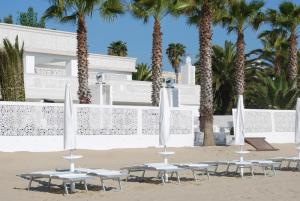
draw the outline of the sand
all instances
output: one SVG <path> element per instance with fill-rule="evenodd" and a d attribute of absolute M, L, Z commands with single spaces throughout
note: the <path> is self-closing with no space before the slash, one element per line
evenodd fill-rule
<path fill-rule="evenodd" d="M 63 200 L 82 201 L 92 201 L 96 200 L 107 201 L 178 201 L 220 200 L 225 201 L 261 200 L 266 201 L 300 200 L 300 172 L 294 171 L 277 171 L 277 176 L 270 176 L 256 175 L 253 177 L 248 176 L 243 179 L 232 176 L 214 176 L 208 181 L 207 177 L 199 177 L 202 179 L 196 184 L 192 178 L 192 174 L 188 171 L 183 173 L 183 178 L 180 185 L 173 181 L 165 185 L 160 184 L 156 179 L 148 180 L 142 183 L 133 180 L 128 182 L 123 182 L 124 191 L 116 192 L 111 187 L 107 192 L 103 192 L 99 186 L 99 179 L 93 179 L 89 181 L 89 192 L 86 192 L 82 189 L 76 190 L 76 193 L 65 196 L 63 196 L 59 181 L 55 181 L 55 185 L 49 193 L 41 184 L 33 183 L 33 191 L 26 191 L 28 181 L 20 178 L 16 175 L 26 172 L 59 168 L 68 168 L 68 163 L 62 157 L 67 152 L 37 153 L 20 152 L 12 153 L 8 153 L 0 152 L 0 201 L 59 201 Z M 76 153 L 85 156 L 77 162 L 77 166 L 95 168 L 103 168 L 118 169 L 125 166 L 140 164 L 147 162 L 159 162 L 162 160 L 158 154 L 161 149 L 150 148 L 146 149 L 126 149 L 99 151 L 77 150 Z M 197 147 L 195 148 L 170 148 L 169 150 L 177 153 L 170 160 L 170 162 L 196 162 L 208 160 L 224 160 L 237 159 L 237 155 L 233 152 L 238 147 Z M 246 159 L 262 159 L 279 156 L 296 156 L 295 145 L 291 144 L 273 145 L 281 150 L 277 151 L 269 152 L 259 152 L 251 151 L 246 157 Z M 112 187 L 116 186 L 114 182 L 107 181 L 107 186 Z M 156 174 L 150 173 L 145 176 L 153 176 Z"/>

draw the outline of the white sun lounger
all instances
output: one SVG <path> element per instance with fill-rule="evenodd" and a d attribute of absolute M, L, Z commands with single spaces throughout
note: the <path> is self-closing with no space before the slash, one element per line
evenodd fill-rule
<path fill-rule="evenodd" d="M 290 168 L 291 167 L 291 163 L 296 163 L 296 167 L 299 171 L 300 169 L 300 158 L 298 157 L 276 157 L 268 159 L 271 160 L 274 162 L 279 162 L 281 163 L 279 167 L 279 169 L 281 169 L 284 162 L 285 162 L 289 163 L 287 164 L 287 168 Z"/>
<path fill-rule="evenodd" d="M 171 178 L 172 177 L 174 173 L 175 175 L 176 173 L 177 181 L 180 185 L 180 182 L 179 171 L 185 170 L 184 169 L 174 165 L 161 163 L 146 163 L 146 164 L 128 167 L 122 168 L 123 169 L 128 171 L 128 175 L 129 174 L 132 172 L 142 172 L 142 174 L 141 178 L 143 179 L 145 176 L 145 172 L 148 171 L 156 171 L 158 172 L 158 176 L 161 180 L 164 185 L 165 183 L 165 179 L 167 174 L 171 174 Z"/>
<path fill-rule="evenodd" d="M 86 178 L 87 179 L 91 177 L 85 174 L 81 174 L 70 172 L 66 172 L 48 171 L 36 171 L 38 172 L 34 172 L 22 174 L 19 176 L 26 179 L 29 179 L 28 190 L 32 189 L 31 188 L 32 181 L 43 178 L 49 179 L 48 182 L 48 187 L 50 191 L 51 185 L 51 180 L 54 179 L 58 179 L 63 181 L 63 183 L 64 189 L 66 194 L 68 194 L 68 190 L 67 186 L 68 184 L 72 184 L 78 182 L 83 182 L 86 190 L 87 190 L 86 182 Z"/>
<path fill-rule="evenodd" d="M 267 170 L 271 170 L 273 173 L 273 175 L 277 175 L 276 174 L 275 168 L 280 166 L 281 163 L 277 162 L 274 162 L 270 160 L 249 160 L 255 165 L 253 166 L 257 166 L 261 168 L 262 168 L 263 172 L 264 172 L 264 176 L 267 176 Z"/>
<path fill-rule="evenodd" d="M 205 174 L 207 175 L 208 179 L 209 180 L 210 180 L 210 176 L 209 171 L 210 168 L 214 168 L 216 167 L 215 165 L 199 163 L 200 164 L 196 163 L 187 163 L 185 164 L 177 164 L 177 166 L 182 168 L 191 170 L 192 171 L 195 182 L 197 182 L 197 172 L 199 172 L 204 175 Z"/>
<path fill-rule="evenodd" d="M 219 161 L 218 164 L 221 165 L 227 165 L 226 173 L 228 174 L 229 172 L 230 167 L 234 166 L 236 168 L 235 171 L 237 174 L 240 170 L 241 172 L 244 171 L 246 169 L 248 169 L 252 176 L 254 176 L 253 167 L 253 163 L 249 161 L 243 161 L 234 160 L 230 161 Z M 241 177 L 244 177 L 244 173 L 240 173 Z"/>
<path fill-rule="evenodd" d="M 78 168 L 74 170 L 77 172 L 85 173 L 91 176 L 95 176 L 100 178 L 101 185 L 103 190 L 106 191 L 105 185 L 104 184 L 104 180 L 109 180 L 118 181 L 118 191 L 121 191 L 122 189 L 121 180 L 125 178 L 127 179 L 128 175 L 126 172 L 122 171 L 113 170 L 101 169 L 94 169 L 82 168 Z"/>

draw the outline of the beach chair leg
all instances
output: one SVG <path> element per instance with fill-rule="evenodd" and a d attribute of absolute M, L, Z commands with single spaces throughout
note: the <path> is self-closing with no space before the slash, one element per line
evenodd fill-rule
<path fill-rule="evenodd" d="M 229 167 L 230 165 L 228 163 L 226 170 L 226 174 L 230 173 L 229 172 Z"/>
<path fill-rule="evenodd" d="M 163 186 L 165 183 L 165 173 L 163 174 L 161 174 L 161 178 Z"/>
<path fill-rule="evenodd" d="M 118 181 L 119 189 L 117 190 L 122 191 L 121 179 L 119 178 L 118 177 Z"/>
<path fill-rule="evenodd" d="M 32 182 L 33 181 L 33 177 L 31 177 L 29 182 L 27 190 L 30 191 Z"/>
<path fill-rule="evenodd" d="M 178 171 L 176 171 L 176 173 L 178 184 L 180 184 L 180 179 Z"/>
<path fill-rule="evenodd" d="M 266 167 L 261 167 L 263 168 L 264 176 L 267 176 Z"/>
<path fill-rule="evenodd" d="M 88 192 L 88 189 L 86 181 L 85 180 L 83 181 L 84 187 L 86 192 Z"/>
<path fill-rule="evenodd" d="M 48 183 L 48 189 L 50 192 L 51 186 L 51 178 L 50 176 Z"/>
<path fill-rule="evenodd" d="M 300 170 L 300 161 L 298 161 L 296 167 L 297 170 Z"/>
<path fill-rule="evenodd" d="M 160 171 L 158 171 L 157 178 L 160 178 L 162 174 L 162 172 Z"/>
<path fill-rule="evenodd" d="M 100 178 L 101 185 L 104 192 L 106 191 L 106 190 L 103 179 Z"/>
<path fill-rule="evenodd" d="M 192 170 L 192 173 L 195 181 L 197 184 L 197 178 L 196 174 L 194 170 Z"/>
<path fill-rule="evenodd" d="M 217 174 L 217 172 L 219 165 L 217 165 L 214 170 L 214 173 Z"/>
<path fill-rule="evenodd" d="M 283 163 L 282 160 L 279 166 L 279 170 L 283 169 L 282 168 Z"/>
<path fill-rule="evenodd" d="M 208 169 L 206 169 L 206 173 L 208 178 L 209 181 L 210 179 L 210 174 Z"/>
<path fill-rule="evenodd" d="M 145 174 L 146 171 L 144 169 L 141 177 L 142 180 L 144 180 Z"/>
<path fill-rule="evenodd" d="M 288 161 L 288 163 L 287 168 L 290 169 L 291 161 Z"/>
<path fill-rule="evenodd" d="M 63 183 L 65 194 L 68 195 L 68 188 L 66 183 L 65 182 Z"/>
<path fill-rule="evenodd" d="M 276 175 L 276 171 L 274 165 L 272 167 L 273 174 Z"/>
<path fill-rule="evenodd" d="M 175 172 L 172 172 L 170 178 L 172 178 L 174 173 Z"/>
<path fill-rule="evenodd" d="M 250 169 L 252 177 L 254 176 L 254 174 L 253 167 L 251 165 Z"/>

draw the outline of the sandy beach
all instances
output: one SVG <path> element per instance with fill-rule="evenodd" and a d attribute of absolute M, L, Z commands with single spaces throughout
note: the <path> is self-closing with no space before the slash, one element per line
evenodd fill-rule
<path fill-rule="evenodd" d="M 210 181 L 204 175 L 196 185 L 189 170 L 182 173 L 182 181 L 180 185 L 173 181 L 164 185 L 154 178 L 141 183 L 134 180 L 127 182 L 123 182 L 123 191 L 119 192 L 115 192 L 113 188 L 108 188 L 108 192 L 103 192 L 99 186 L 99 179 L 95 179 L 89 180 L 89 192 L 86 192 L 82 189 L 76 190 L 76 193 L 65 196 L 63 196 L 59 181 L 54 182 L 54 186 L 49 193 L 46 188 L 34 182 L 32 191 L 26 191 L 28 181 L 20 178 L 16 175 L 27 172 L 43 170 L 49 170 L 57 168 L 68 168 L 68 163 L 62 157 L 67 152 L 41 153 L 32 153 L 24 152 L 8 153 L 0 152 L 0 201 L 14 201 L 18 200 L 27 201 L 50 201 L 70 200 L 75 201 L 79 200 L 92 201 L 96 200 L 109 201 L 180 201 L 184 200 L 188 201 L 201 200 L 221 200 L 225 201 L 234 200 L 262 200 L 266 201 L 299 200 L 300 196 L 300 172 L 294 171 L 277 171 L 277 175 L 265 177 L 259 173 L 253 177 L 247 176 L 243 179 L 233 176 L 212 176 Z M 130 149 L 99 151 L 77 150 L 76 153 L 85 156 L 76 163 L 78 167 L 117 169 L 127 166 L 141 164 L 147 162 L 162 162 L 158 153 L 161 149 L 149 148 L 147 149 Z M 170 148 L 169 151 L 175 151 L 176 153 L 170 160 L 171 163 L 195 162 L 211 160 L 224 160 L 237 159 L 237 154 L 233 152 L 238 147 L 197 147 L 193 148 Z M 246 159 L 264 159 L 279 156 L 292 156 L 296 155 L 295 144 L 289 144 L 279 145 L 273 145 L 281 150 L 277 151 L 267 152 L 261 152 L 251 151 L 246 157 Z M 116 186 L 115 182 L 106 181 L 107 187 L 112 187 Z M 154 177 L 155 173 L 147 173 L 146 177 Z M 254 150 L 250 147 L 246 148 L 250 150 Z M 257 174 L 262 171 L 256 170 Z"/>

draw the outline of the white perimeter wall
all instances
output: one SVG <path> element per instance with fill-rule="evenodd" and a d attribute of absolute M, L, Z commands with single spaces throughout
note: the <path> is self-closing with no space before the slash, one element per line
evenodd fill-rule
<path fill-rule="evenodd" d="M 133 148 L 154 147 L 158 147 L 158 118 L 159 120 L 158 108 L 152 107 L 115 106 L 81 105 L 75 105 L 77 113 L 77 145 L 78 149 L 92 149 L 99 150 L 117 148 Z M 10 152 L 15 151 L 30 151 L 34 152 L 47 151 L 59 151 L 63 150 L 63 104 L 30 103 L 6 102 L 0 102 L 0 151 Z M 179 108 L 171 110 L 171 136 L 168 145 L 170 147 L 176 147 L 193 146 L 194 142 L 193 123 L 193 115 L 192 110 Z"/>
<path fill-rule="evenodd" d="M 249 109 L 245 109 L 245 137 L 265 137 L 269 143 L 295 143 L 295 110 L 267 110 Z M 233 113 L 233 120 L 235 117 L 236 111 L 234 108 Z M 234 125 L 234 120 L 233 123 Z"/>

